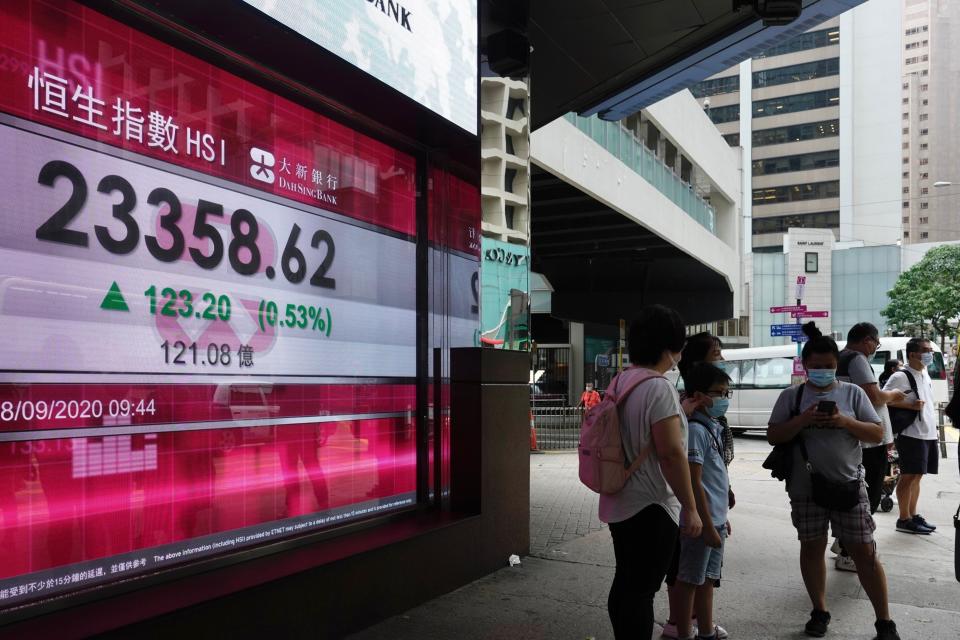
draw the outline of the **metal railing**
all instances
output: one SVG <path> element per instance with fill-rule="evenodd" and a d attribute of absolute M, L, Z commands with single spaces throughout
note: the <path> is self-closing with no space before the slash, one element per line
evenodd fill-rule
<path fill-rule="evenodd" d="M 539 450 L 573 450 L 577 448 L 580 435 L 580 426 L 584 411 L 582 407 L 552 406 L 533 406 L 533 417 L 537 440 L 537 446 Z"/>

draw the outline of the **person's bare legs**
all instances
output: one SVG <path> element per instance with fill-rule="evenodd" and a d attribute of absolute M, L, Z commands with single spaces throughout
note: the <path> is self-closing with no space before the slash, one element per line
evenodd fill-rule
<path fill-rule="evenodd" d="M 911 495 L 910 504 L 910 518 L 918 514 L 918 504 L 920 493 L 922 479 L 923 475 L 917 475 Z"/>
<path fill-rule="evenodd" d="M 827 544 L 827 536 L 822 538 L 809 541 L 801 541 L 800 563 L 803 580 L 814 609 L 826 611 L 826 568 L 824 556 Z"/>
<path fill-rule="evenodd" d="M 874 543 L 846 543 L 845 545 L 849 554 L 855 562 L 859 579 L 873 606 L 878 620 L 890 620 L 888 601 L 887 584 L 884 569 L 876 555 Z"/>
<path fill-rule="evenodd" d="M 692 619 L 694 607 L 695 596 L 698 586 L 677 579 L 671 592 L 676 603 L 676 607 L 673 611 L 678 632 L 678 638 L 682 640 L 688 638 L 692 635 Z"/>
<path fill-rule="evenodd" d="M 897 484 L 896 491 L 900 515 L 900 520 L 909 520 L 914 515 L 911 510 L 916 504 L 913 498 L 915 485 L 919 483 L 920 476 L 916 474 L 901 474 Z"/>
<path fill-rule="evenodd" d="M 694 608 L 697 616 L 698 634 L 704 636 L 708 636 L 713 634 L 715 625 L 713 614 L 714 581 L 708 576 L 703 585 L 697 586 L 694 601 Z"/>
<path fill-rule="evenodd" d="M 674 586 L 667 586 L 668 601 L 669 609 L 668 619 L 667 622 L 672 622 L 677 625 L 679 618 L 678 613 L 680 606 L 678 595 L 678 591 L 675 584 Z"/>

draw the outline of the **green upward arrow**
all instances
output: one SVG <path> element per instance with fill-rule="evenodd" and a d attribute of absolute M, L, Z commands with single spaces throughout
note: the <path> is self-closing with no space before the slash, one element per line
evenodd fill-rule
<path fill-rule="evenodd" d="M 129 312 L 129 308 L 124 298 L 116 281 L 114 281 L 105 296 L 100 306 L 102 309 L 109 310 Z"/>

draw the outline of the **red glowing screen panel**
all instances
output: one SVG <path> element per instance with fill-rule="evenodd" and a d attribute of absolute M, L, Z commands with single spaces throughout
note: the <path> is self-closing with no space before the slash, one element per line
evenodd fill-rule
<path fill-rule="evenodd" d="M 413 157 L 70 1 L 11 0 L 0 5 L 0 169 L 5 178 L 5 198 L 0 203 L 0 316 L 6 340 L 0 343 L 0 589 L 0 612 L 20 604 L 409 507 L 416 501 L 415 390 L 415 163 Z M 450 245 L 475 255 L 468 216 L 454 222 Z M 469 309 L 461 333 L 472 335 Z"/>

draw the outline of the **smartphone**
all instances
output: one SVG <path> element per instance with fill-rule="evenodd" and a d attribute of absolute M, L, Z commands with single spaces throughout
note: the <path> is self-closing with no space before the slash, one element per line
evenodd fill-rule
<path fill-rule="evenodd" d="M 820 400 L 817 406 L 817 411 L 824 414 L 832 415 L 836 408 L 836 402 L 829 400 Z"/>

